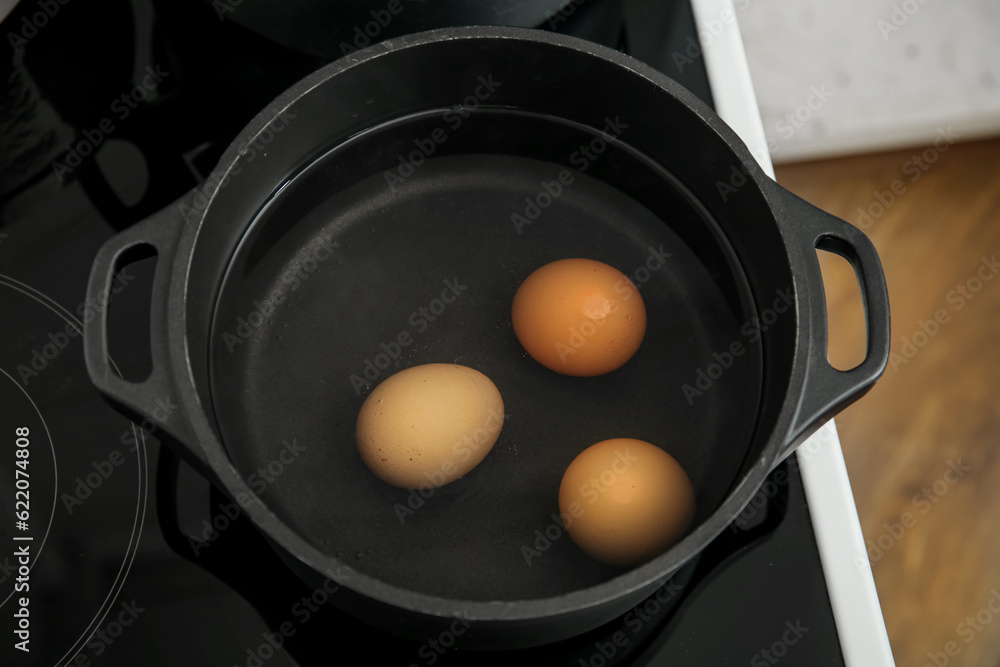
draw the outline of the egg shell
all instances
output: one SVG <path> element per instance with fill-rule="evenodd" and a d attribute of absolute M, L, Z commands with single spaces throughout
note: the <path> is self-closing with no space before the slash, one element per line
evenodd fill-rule
<path fill-rule="evenodd" d="M 359 454 L 370 470 L 387 483 L 404 488 L 435 488 L 451 482 L 467 473 L 482 461 L 497 441 L 504 422 L 504 407 L 500 392 L 488 377 L 475 369 L 455 364 L 434 363 L 411 367 L 391 376 L 378 385 L 364 402 L 357 418 L 356 438 Z"/>
<path fill-rule="evenodd" d="M 537 269 L 525 279 L 515 294 L 511 309 L 512 324 L 518 340 L 532 358 L 547 368 L 566 375 L 585 377 L 601 375 L 617 369 L 634 356 L 644 338 L 647 320 L 644 302 L 638 290 L 625 274 L 603 262 L 582 258 L 569 258 L 551 262 Z"/>
<path fill-rule="evenodd" d="M 574 459 L 565 472 L 559 490 L 559 506 L 571 538 L 586 553 L 600 561 L 617 566 L 635 566 L 658 556 L 683 537 L 693 521 L 695 509 L 695 494 L 690 480 L 681 465 L 665 451 L 646 441 L 627 438 L 603 440 L 587 448 Z"/>

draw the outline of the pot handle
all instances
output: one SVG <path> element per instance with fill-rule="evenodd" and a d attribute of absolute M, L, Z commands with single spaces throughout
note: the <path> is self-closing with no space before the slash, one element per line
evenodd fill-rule
<path fill-rule="evenodd" d="M 90 379 L 99 390 L 139 418 L 153 417 L 156 428 L 167 432 L 180 446 L 181 454 L 199 469 L 206 468 L 204 456 L 196 446 L 179 404 L 177 391 L 169 376 L 170 352 L 167 339 L 169 279 L 185 222 L 180 205 L 181 199 L 142 221 L 122 231 L 103 244 L 94 259 L 86 291 L 87 304 L 93 304 L 96 314 L 84 321 L 84 356 Z M 142 381 L 130 381 L 121 377 L 108 353 L 108 331 L 107 308 L 119 262 L 125 253 L 146 246 L 155 250 L 157 257 L 150 299 L 150 341 L 152 368 L 150 375 Z"/>
<path fill-rule="evenodd" d="M 843 220 L 816 207 L 778 185 L 778 191 L 788 214 L 788 229 L 793 237 L 797 237 L 805 257 L 805 266 L 803 280 L 806 298 L 813 304 L 811 328 L 813 333 L 805 359 L 807 366 L 805 385 L 798 412 L 793 421 L 783 456 L 789 453 L 836 413 L 865 394 L 881 376 L 888 362 L 890 351 L 890 331 L 889 302 L 885 278 L 878 255 L 872 243 L 862 231 Z M 865 310 L 866 332 L 866 356 L 860 364 L 850 370 L 842 371 L 831 366 L 827 358 L 828 328 L 824 283 L 816 253 L 817 249 L 835 253 L 849 261 L 855 272 Z"/>

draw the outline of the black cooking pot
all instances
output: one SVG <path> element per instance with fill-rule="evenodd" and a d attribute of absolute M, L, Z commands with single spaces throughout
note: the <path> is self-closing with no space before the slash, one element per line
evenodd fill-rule
<path fill-rule="evenodd" d="M 183 455 L 241 506 L 291 567 L 307 582 L 334 590 L 333 602 L 374 625 L 420 639 L 448 632 L 466 648 L 505 648 L 538 645 L 584 632 L 627 611 L 702 549 L 739 514 L 774 466 L 829 417 L 872 387 L 888 360 L 889 326 L 886 289 L 877 254 L 861 231 L 790 194 L 764 175 L 742 142 L 712 111 L 672 80 L 626 55 L 585 41 L 524 29 L 464 28 L 426 32 L 369 48 L 323 68 L 279 97 L 230 147 L 207 185 L 110 240 L 97 255 L 87 296 L 100 304 L 126 251 L 148 245 L 158 253 L 151 313 L 152 374 L 143 381 L 124 381 L 109 366 L 107 321 L 102 313 L 85 327 L 86 362 L 95 385 L 130 411 L 158 419 Z M 401 367 L 441 361 L 465 364 L 486 373 L 502 392 L 508 417 L 496 447 L 476 469 L 427 497 L 383 484 L 364 467 L 354 445 L 354 419 L 370 388 Z M 577 452 L 611 436 L 655 442 L 676 457 L 694 481 L 698 507 L 692 531 L 672 549 L 640 567 L 624 570 L 596 563 L 578 550 L 559 525 L 557 497 L 561 476 Z M 647 335 L 637 355 L 619 370 L 597 378 L 563 377 L 536 364 L 517 344 L 508 316 L 518 283 L 544 262 L 577 256 L 599 259 L 627 273 L 640 289 L 648 312 Z M 823 284 L 815 249 L 837 252 L 852 261 L 861 285 L 868 326 L 867 358 L 850 372 L 835 371 L 827 362 Z"/>

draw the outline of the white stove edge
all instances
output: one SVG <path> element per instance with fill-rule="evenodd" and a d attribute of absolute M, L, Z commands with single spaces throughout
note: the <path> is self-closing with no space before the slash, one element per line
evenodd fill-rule
<path fill-rule="evenodd" d="M 794 453 L 798 460 L 840 641 L 846 664 L 850 667 L 895 667 L 893 659 L 835 423 L 831 420 Z M 764 170 L 773 177 L 774 173 L 732 0 L 691 0 L 716 111 L 741 137 Z"/>

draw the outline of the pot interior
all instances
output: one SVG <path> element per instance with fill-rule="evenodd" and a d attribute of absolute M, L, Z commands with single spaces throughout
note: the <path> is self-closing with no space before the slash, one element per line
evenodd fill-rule
<path fill-rule="evenodd" d="M 464 115 L 446 106 L 395 118 L 338 143 L 275 186 L 225 265 L 224 279 L 212 298 L 206 407 L 233 464 L 273 513 L 320 551 L 378 580 L 423 593 L 463 600 L 517 600 L 550 597 L 606 582 L 623 571 L 592 560 L 575 546 L 556 520 L 561 475 L 580 450 L 607 437 L 632 437 L 650 441 L 673 455 L 691 476 L 697 495 L 695 526 L 716 511 L 762 450 L 767 433 L 755 430 L 762 403 L 765 338 L 747 329 L 760 300 L 710 207 L 684 184 L 692 176 L 668 170 L 632 144 L 628 128 L 615 128 L 613 116 L 589 125 L 546 114 L 484 104 Z M 425 495 L 386 485 L 365 468 L 355 447 L 354 427 L 359 408 L 374 385 L 400 369 L 431 362 L 461 363 L 487 374 L 504 396 L 506 419 L 499 440 L 482 463 L 461 479 Z M 610 264 L 632 278 L 646 304 L 647 332 L 638 353 L 620 370 L 594 378 L 565 377 L 540 366 L 521 349 L 510 324 L 510 303 L 521 281 L 542 264 L 566 257 L 588 257 Z M 749 205 L 743 211 L 746 226 L 775 224 Z"/>

